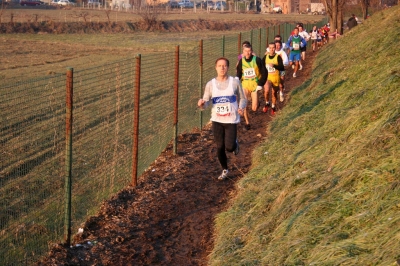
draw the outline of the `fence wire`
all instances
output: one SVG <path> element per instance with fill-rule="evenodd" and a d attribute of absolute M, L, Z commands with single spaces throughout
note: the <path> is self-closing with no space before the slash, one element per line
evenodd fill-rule
<path fill-rule="evenodd" d="M 173 137 L 174 98 L 174 71 L 175 63 L 174 59 L 175 55 L 172 51 L 168 53 L 160 53 L 142 56 L 141 77 L 140 102 L 139 134 L 139 152 L 138 175 L 144 171 L 158 156 L 162 152 Z"/>
<path fill-rule="evenodd" d="M 201 97 L 201 93 L 202 89 L 200 85 L 200 64 L 199 51 L 197 46 L 193 50 L 180 54 L 180 58 L 179 65 L 180 69 L 179 84 L 179 92 L 178 115 L 179 119 L 178 124 L 178 134 L 189 132 L 193 130 L 193 128 L 199 128 L 201 127 L 197 110 L 197 100 Z"/>
<path fill-rule="evenodd" d="M 204 87 L 208 81 L 215 77 L 215 59 L 224 56 L 230 60 L 229 75 L 236 76 L 236 64 L 242 41 L 250 41 L 256 54 L 263 58 L 267 44 L 279 33 L 286 42 L 295 24 L 283 24 L 274 26 L 206 40 L 191 50 L 179 53 L 179 61 L 176 61 L 176 52 L 155 53 L 141 56 L 140 71 L 137 70 L 137 58 L 131 58 L 84 70 L 73 72 L 73 104 L 72 151 L 71 229 L 74 234 L 88 217 L 98 211 L 101 202 L 131 183 L 132 174 L 133 132 L 134 109 L 136 82 L 140 76 L 138 166 L 136 170 L 139 177 L 172 141 L 176 132 L 181 134 L 203 126 L 210 120 L 209 110 L 200 113 L 197 109 L 197 100 L 202 97 Z M 31 265 L 48 250 L 50 243 L 64 241 L 66 204 L 65 197 L 66 163 L 66 75 L 55 76 L 0 86 L 0 153 L 0 265 Z M 174 125 L 175 109 L 174 90 L 178 84 L 178 123 Z M 175 67 L 179 64 L 179 78 L 176 84 Z M 325 21 L 316 24 L 319 28 Z M 311 25 L 305 25 L 310 30 Z"/>
<path fill-rule="evenodd" d="M 0 165 L 0 259 L 2 265 L 25 265 L 37 258 L 37 254 L 42 254 L 50 241 L 58 241 L 63 229 L 63 196 L 65 133 L 65 78 L 62 74 L 44 79 L 36 79 L 1 88 L 0 107 L 1 112 L 0 149 L 1 154 Z"/>
<path fill-rule="evenodd" d="M 73 159 L 72 182 L 72 228 L 77 229 L 88 215 L 92 215 L 96 211 L 92 206 L 97 206 L 102 201 L 125 186 L 128 182 L 131 171 L 133 104 L 133 95 L 135 71 L 135 60 L 133 58 L 94 68 L 74 72 L 73 119 L 73 146 L 72 155 Z"/>

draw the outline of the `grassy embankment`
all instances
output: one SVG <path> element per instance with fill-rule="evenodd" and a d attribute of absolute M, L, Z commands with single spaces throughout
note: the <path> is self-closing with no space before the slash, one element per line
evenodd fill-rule
<path fill-rule="evenodd" d="M 361 25 L 341 38 L 325 47 L 318 55 L 312 75 L 304 84 L 292 91 L 289 104 L 274 120 L 268 129 L 268 137 L 253 154 L 253 169 L 238 183 L 238 194 L 227 211 L 220 214 L 216 221 L 216 232 L 215 247 L 210 257 L 210 265 L 395 265 L 400 256 L 400 85 L 399 40 L 400 32 L 400 7 L 398 6 L 375 14 Z"/>

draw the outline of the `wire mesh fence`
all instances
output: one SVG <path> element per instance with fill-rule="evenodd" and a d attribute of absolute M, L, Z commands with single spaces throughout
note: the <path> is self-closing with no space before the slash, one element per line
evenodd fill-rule
<path fill-rule="evenodd" d="M 286 40 L 295 25 L 284 24 L 264 29 L 259 29 L 200 42 L 193 50 L 182 52 L 164 52 L 141 56 L 139 69 L 137 65 L 137 57 L 111 63 L 102 66 L 74 72 L 72 85 L 73 89 L 72 102 L 72 161 L 69 162 L 66 128 L 68 111 L 66 105 L 66 75 L 58 75 L 0 87 L 0 125 L 0 261 L 2 265 L 31 265 L 47 251 L 51 243 L 67 241 L 67 235 L 77 231 L 84 221 L 98 210 L 101 202 L 131 183 L 134 171 L 139 177 L 171 142 L 179 134 L 200 128 L 208 122 L 210 117 L 209 112 L 197 112 L 196 105 L 205 84 L 215 76 L 215 59 L 225 55 L 231 62 L 229 75 L 235 75 L 235 65 L 243 41 L 250 40 L 258 56 L 263 57 L 267 43 L 278 33 Z M 139 109 L 138 146 L 134 145 L 134 111 Z M 135 109 L 135 99 L 140 84 L 139 106 Z M 136 169 L 132 155 L 135 151 L 139 155 Z M 69 182 L 67 167 L 71 164 Z M 324 25 L 323 21 L 316 25 Z"/>
<path fill-rule="evenodd" d="M 65 146 L 64 130 L 65 126 L 65 77 L 60 75 L 44 79 L 36 79 L 6 87 L 1 88 L 0 92 L 1 96 L 0 105 L 1 114 L 0 149 L 1 153 L 0 176 L 0 260 L 2 265 L 21 265 L 28 264 L 35 255 L 42 253 L 50 241 L 55 241 L 54 236 L 62 234 L 63 226 L 63 203 L 64 159 L 63 153 Z"/>

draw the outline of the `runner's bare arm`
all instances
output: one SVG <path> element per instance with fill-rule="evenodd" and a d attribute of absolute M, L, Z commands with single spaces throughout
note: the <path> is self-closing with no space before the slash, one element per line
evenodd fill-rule
<path fill-rule="evenodd" d="M 235 86 L 237 91 L 238 101 L 239 99 L 238 105 L 238 109 L 240 110 L 244 110 L 246 108 L 247 104 L 247 98 L 241 85 L 240 81 L 239 81 L 235 79 L 234 81 L 236 82 L 236 86 Z M 239 113 L 240 115 L 240 112 Z"/>
<path fill-rule="evenodd" d="M 198 100 L 198 104 L 197 102 L 198 107 L 204 109 L 202 108 L 207 108 L 209 104 L 209 102 L 212 96 L 211 89 L 211 87 L 212 85 L 210 80 L 206 85 L 204 91 L 203 98 Z"/>

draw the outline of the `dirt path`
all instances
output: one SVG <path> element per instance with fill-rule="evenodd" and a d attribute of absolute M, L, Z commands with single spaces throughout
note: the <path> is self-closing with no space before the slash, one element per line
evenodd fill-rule
<path fill-rule="evenodd" d="M 244 134 L 243 123 L 239 128 L 240 154 L 236 156 L 229 154 L 229 164 L 232 168 L 230 179 L 219 181 L 215 178 L 221 173 L 212 134 L 209 128 L 202 131 L 180 136 L 178 147 L 179 154 L 173 157 L 171 145 L 166 150 L 140 179 L 137 188 L 128 187 L 103 205 L 97 216 L 92 217 L 85 223 L 83 235 L 75 238 L 73 249 L 58 245 L 37 265 L 203 265 L 207 265 L 207 256 L 213 247 L 213 223 L 216 215 L 227 208 L 228 201 L 235 193 L 235 183 L 247 173 L 251 166 L 251 155 L 254 149 L 266 136 L 267 123 L 274 118 L 262 112 L 260 107 L 258 112 L 251 115 L 252 134 Z M 315 54 L 311 50 L 307 55 L 307 61 L 303 70 L 298 72 L 297 78 L 292 78 L 292 69 L 287 69 L 286 92 L 304 82 L 310 75 Z M 282 107 L 287 101 L 287 96 Z"/>

